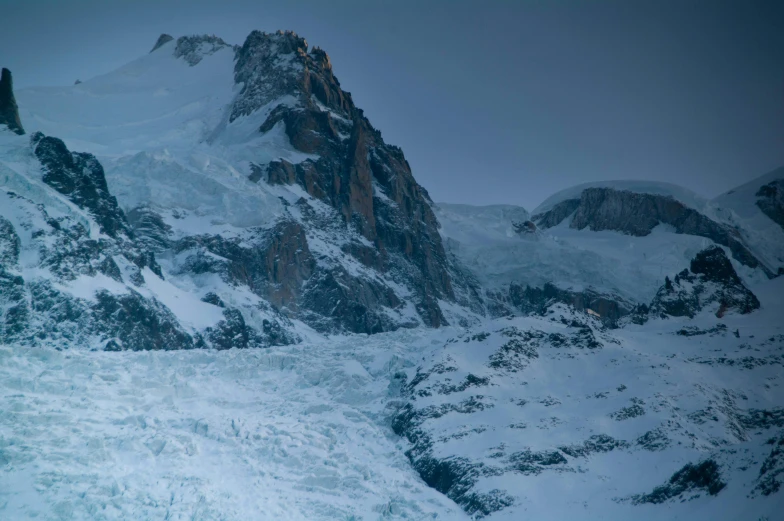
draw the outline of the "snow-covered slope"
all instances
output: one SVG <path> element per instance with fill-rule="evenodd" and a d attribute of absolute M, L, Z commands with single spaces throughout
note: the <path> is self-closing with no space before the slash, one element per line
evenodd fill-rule
<path fill-rule="evenodd" d="M 784 473 L 778 444 L 784 431 L 783 330 L 776 319 L 782 312 L 782 279 L 777 279 L 763 295 L 763 313 L 720 319 L 706 312 L 691 320 L 659 320 L 615 330 L 605 330 L 599 321 L 561 305 L 553 306 L 547 316 L 499 319 L 456 334 L 427 350 L 418 365 L 398 378 L 408 400 L 397 414 L 392 427 L 410 441 L 409 456 L 425 480 L 473 514 L 488 519 L 755 519 L 777 518 L 782 498 L 770 492 L 769 478 L 780 484 Z M 684 467 L 689 479 L 670 479 Z M 690 473 L 688 465 L 714 470 Z"/>
<path fill-rule="evenodd" d="M 661 286 L 665 276 L 675 274 L 686 268 L 697 253 L 714 244 L 722 246 L 731 257 L 735 268 L 748 283 L 764 280 L 776 274 L 784 230 L 760 210 L 755 203 L 760 186 L 781 177 L 778 171 L 739 189 L 732 199 L 704 200 L 689 191 L 670 184 L 629 181 L 587 183 L 555 194 L 536 209 L 530 219 L 525 209 L 514 207 L 477 207 L 441 204 L 437 211 L 445 244 L 458 265 L 471 273 L 484 292 L 490 313 L 501 314 L 530 310 L 532 304 L 517 297 L 545 287 L 552 288 L 549 293 L 560 292 L 562 300 L 584 307 L 606 306 L 611 301 L 613 319 L 632 310 L 635 305 L 648 304 Z"/>
<path fill-rule="evenodd" d="M 212 36 L 161 37 L 150 53 L 113 72 L 70 87 L 23 89 L 14 99 L 9 74 L 0 91 L 0 491 L 0 519 L 324 519 L 773 519 L 781 509 L 784 475 L 784 325 L 784 277 L 772 278 L 781 262 L 781 170 L 710 202 L 663 183 L 592 183 L 556 194 L 533 213 L 514 206 L 435 205 L 416 182 L 401 149 L 385 143 L 335 77 L 327 54 L 291 32 L 252 32 L 241 47 Z"/>
<path fill-rule="evenodd" d="M 460 205 L 438 205 L 437 215 L 442 226 L 441 231 L 448 251 L 456 256 L 462 266 L 474 273 L 483 289 L 494 294 L 507 294 L 511 285 L 541 287 L 549 282 L 572 292 L 592 291 L 613 296 L 627 303 L 629 309 L 636 303 L 648 303 L 667 275 L 676 273 L 687 267 L 690 259 L 711 242 L 705 238 L 675 233 L 666 226 L 659 226 L 648 236 L 636 237 L 609 230 L 595 232 L 570 228 L 568 219 L 554 227 L 529 233 L 515 230 L 514 222 L 524 222 L 528 212 L 523 209 L 489 212 L 485 208 Z M 754 277 L 754 273 L 738 265 L 738 269 Z"/>
<path fill-rule="evenodd" d="M 779 168 L 715 198 L 711 203 L 718 208 L 717 214 L 719 218 L 730 224 L 738 227 L 753 251 L 777 269 L 784 268 L 784 224 L 782 224 L 784 217 L 781 201 L 784 193 L 784 168 Z M 765 200 L 771 200 L 770 206 L 765 204 Z"/>
<path fill-rule="evenodd" d="M 299 319 L 322 331 L 375 332 L 420 324 L 437 325 L 445 321 L 438 301 L 454 301 L 442 247 L 426 192 L 417 185 L 399 148 L 386 145 L 335 79 L 327 55 L 290 31 L 271 34 L 252 32 L 242 47 L 230 45 L 211 35 L 165 39 L 152 52 L 112 72 L 68 87 L 30 88 L 17 92 L 21 117 L 30 131 L 61 137 L 69 148 L 94 154 L 103 165 L 108 185 L 142 240 L 154 246 L 164 272 L 200 298 L 209 291 L 229 299 L 220 286 L 239 287 L 267 301 L 288 318 Z"/>
<path fill-rule="evenodd" d="M 263 350 L 189 351 L 161 353 L 58 351 L 9 345 L 0 348 L 0 433 L 0 513 L 11 519 L 158 519 L 236 520 L 245 519 L 468 519 L 458 507 L 490 519 L 765 519 L 777 519 L 784 468 L 776 450 L 784 433 L 784 330 L 780 324 L 782 278 L 761 294 L 763 311 L 754 315 L 655 321 L 619 330 L 605 330 L 597 320 L 557 305 L 548 316 L 489 320 L 470 329 L 453 328 L 404 330 L 367 337 L 356 335 Z M 699 473 L 668 486 L 671 476 L 688 464 L 708 466 L 705 481 Z"/>
<path fill-rule="evenodd" d="M 294 326 L 250 293 L 222 286 L 225 301 L 221 307 L 203 301 L 204 288 L 194 291 L 184 279 L 165 276 L 151 251 L 133 235 L 123 213 L 105 187 L 102 170 L 92 156 L 70 153 L 58 139 L 36 135 L 34 144 L 27 137 L 0 130 L 0 251 L 0 304 L 0 341 L 60 348 L 78 347 L 96 349 L 178 349 L 199 346 L 228 347 L 237 333 L 247 342 L 248 326 L 254 331 L 273 330 Z M 273 343 L 294 341 L 296 333 L 281 333 Z M 254 337 L 253 345 L 266 345 L 262 336 Z M 225 329 L 234 320 L 238 328 Z M 243 308 L 244 314 L 238 316 L 237 306 Z"/>

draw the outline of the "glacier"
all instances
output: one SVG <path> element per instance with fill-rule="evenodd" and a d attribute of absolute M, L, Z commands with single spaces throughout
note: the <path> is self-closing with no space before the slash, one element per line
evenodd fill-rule
<path fill-rule="evenodd" d="M 71 86 L 25 88 L 15 93 L 26 136 L 0 126 L 0 512 L 1 519 L 333 520 L 432 519 L 777 519 L 784 506 L 784 372 L 784 229 L 775 219 L 783 170 L 774 171 L 711 201 L 663 183 L 620 181 L 582 184 L 554 195 L 532 212 L 515 205 L 436 204 L 414 179 L 401 149 L 385 143 L 334 77 L 328 55 L 292 32 L 253 32 L 241 47 L 212 36 L 161 37 L 151 52 L 118 69 Z M 104 180 L 107 190 L 86 201 L 84 194 Z M 651 207 L 676 224 L 642 215 Z"/>

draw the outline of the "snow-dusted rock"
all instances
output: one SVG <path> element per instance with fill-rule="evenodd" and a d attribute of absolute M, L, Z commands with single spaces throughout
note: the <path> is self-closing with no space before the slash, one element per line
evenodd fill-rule
<path fill-rule="evenodd" d="M 771 277 L 774 273 L 753 255 L 742 239 L 738 230 L 714 221 L 690 206 L 670 196 L 635 192 L 604 187 L 591 187 L 583 189 L 578 199 L 568 199 L 557 204 L 547 211 L 536 215 L 532 218 L 541 226 L 547 227 L 555 226 L 571 215 L 570 227 L 579 230 L 589 228 L 594 231 L 611 230 L 634 236 L 647 236 L 658 226 L 664 224 L 673 227 L 675 233 L 692 235 L 707 238 L 720 245 L 728 247 L 736 260 L 749 267 L 762 269 Z"/>
<path fill-rule="evenodd" d="M 650 313 L 659 316 L 684 316 L 693 317 L 702 310 L 708 308 L 720 318 L 729 311 L 747 314 L 761 307 L 758 298 L 744 285 L 721 247 L 714 246 L 697 254 L 690 264 L 690 268 L 677 274 L 672 281 L 667 277 L 664 284 L 657 293 L 650 305 Z"/>

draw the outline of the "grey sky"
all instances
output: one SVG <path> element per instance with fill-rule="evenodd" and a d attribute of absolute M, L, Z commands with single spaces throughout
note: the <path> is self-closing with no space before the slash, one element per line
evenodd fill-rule
<path fill-rule="evenodd" d="M 504 1 L 301 1 L 94 1 L 0 0 L 0 64 L 13 70 L 16 86 L 68 84 L 107 72 L 149 51 L 159 33 L 182 34 L 212 33 L 239 44 L 251 30 L 292 29 L 330 53 L 337 77 L 388 142 L 402 147 L 417 178 L 437 201 L 520 204 L 530 209 L 557 190 L 583 182 L 606 179 L 655 179 L 679 184 L 711 197 L 784 164 L 784 1 L 766 1 Z"/>

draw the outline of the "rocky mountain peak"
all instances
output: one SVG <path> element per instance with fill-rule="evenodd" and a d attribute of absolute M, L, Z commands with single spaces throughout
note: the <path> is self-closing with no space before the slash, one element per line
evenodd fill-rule
<path fill-rule="evenodd" d="M 182 58 L 191 66 L 195 66 L 205 57 L 211 55 L 220 50 L 230 46 L 224 40 L 214 35 L 195 35 L 191 36 L 183 36 L 177 39 L 174 56 L 178 58 Z"/>
<path fill-rule="evenodd" d="M 729 311 L 747 314 L 759 308 L 760 302 L 754 293 L 745 286 L 732 265 L 723 248 L 716 245 L 701 251 L 691 260 L 689 269 L 676 274 L 672 280 L 668 276 L 651 303 L 649 312 L 655 316 L 695 317 L 702 309 L 711 308 L 720 319 Z"/>
<path fill-rule="evenodd" d="M 171 35 L 164 33 L 159 36 L 159 37 L 150 52 L 151 53 L 155 51 L 162 46 L 170 41 L 174 39 Z"/>
<path fill-rule="evenodd" d="M 231 121 L 241 116 L 248 115 L 285 95 L 289 95 L 305 106 L 312 104 L 311 95 L 329 109 L 337 111 L 343 116 L 351 119 L 352 104 L 349 95 L 341 90 L 338 82 L 332 73 L 332 68 L 329 56 L 322 50 L 316 47 L 309 53 L 307 41 L 292 31 L 279 31 L 275 33 L 252 31 L 238 51 L 235 67 L 235 83 L 243 85 L 241 93 L 234 102 L 230 116 Z"/>
<path fill-rule="evenodd" d="M 20 120 L 17 105 L 13 91 L 13 83 L 11 71 L 4 67 L 0 76 L 0 125 L 6 125 L 9 129 L 17 134 L 22 135 L 25 133 Z"/>
<path fill-rule="evenodd" d="M 729 259 L 722 248 L 718 246 L 714 246 L 699 252 L 690 262 L 690 272 L 702 275 L 707 279 L 715 282 L 724 283 L 740 284 L 741 282 Z"/>
<path fill-rule="evenodd" d="M 328 55 L 319 48 L 309 49 L 305 39 L 290 31 L 271 33 L 253 31 L 236 54 L 235 82 L 243 87 L 230 109 L 230 122 L 274 105 L 258 131 L 265 134 L 282 125 L 289 142 L 297 151 L 318 156 L 296 164 L 281 160 L 255 166 L 250 177 L 254 182 L 265 181 L 271 184 L 298 184 L 310 195 L 335 209 L 346 225 L 364 238 L 365 244 L 354 244 L 346 248 L 347 253 L 361 263 L 381 272 L 396 272 L 409 282 L 418 296 L 417 308 L 425 323 L 436 326 L 445 323 L 437 299 L 454 300 L 454 295 L 436 219 L 426 192 L 416 182 L 401 150 L 385 143 L 333 74 L 332 65 Z"/>

